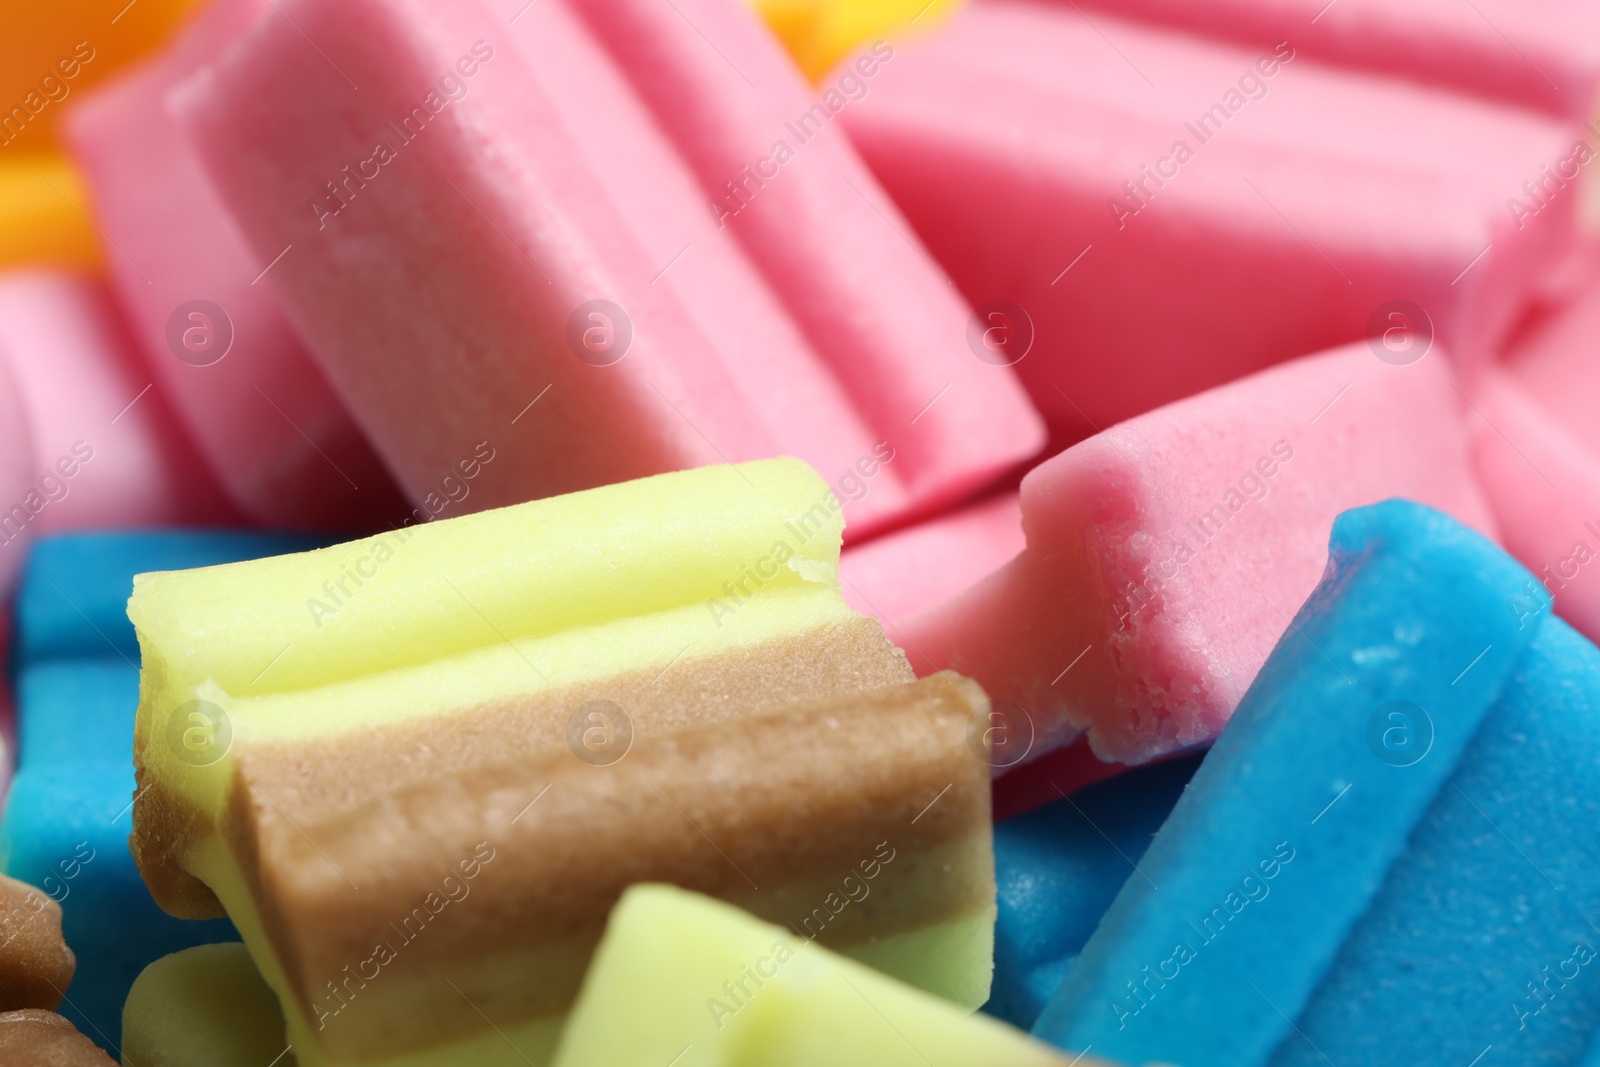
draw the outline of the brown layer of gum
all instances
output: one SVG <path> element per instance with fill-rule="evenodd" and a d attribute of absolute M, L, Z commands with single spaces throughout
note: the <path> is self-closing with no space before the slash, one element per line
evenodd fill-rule
<path fill-rule="evenodd" d="M 668 731 L 641 730 L 625 759 L 604 768 L 582 763 L 562 743 L 482 750 L 477 764 L 388 786 L 330 782 L 320 793 L 306 783 L 286 808 L 282 776 L 296 764 L 289 753 L 241 754 L 229 818 L 234 848 L 277 958 L 305 1015 L 332 1059 L 362 1059 L 435 1044 L 481 1030 L 484 1012 L 506 1026 L 566 1008 L 613 904 L 627 886 L 644 881 L 667 882 L 715 895 L 836 949 L 973 914 L 993 905 L 988 766 L 967 747 L 968 723 L 985 696 L 971 681 L 940 677 L 737 718 L 712 713 L 705 722 Z M 376 759 L 366 773 L 392 785 Z M 864 884 L 870 890 L 846 906 L 841 899 Z M 344 807 L 352 788 L 371 799 Z"/>
<path fill-rule="evenodd" d="M 400 787 L 528 753 L 550 750 L 567 751 L 567 721 L 586 700 L 607 699 L 625 710 L 639 736 L 727 719 L 759 708 L 826 699 L 851 692 L 906 682 L 914 677 L 903 653 L 889 643 L 875 619 L 857 618 L 780 640 L 704 656 L 687 655 L 666 669 L 630 672 L 579 687 L 537 693 L 511 704 L 457 709 L 454 713 L 311 746 L 236 742 L 233 753 L 237 769 L 248 767 L 262 804 L 296 823 L 314 823 L 359 806 Z M 129 841 L 141 873 L 159 904 L 183 918 L 219 917 L 225 913 L 210 888 L 185 868 L 187 843 L 214 832 L 210 814 L 198 811 L 148 773 L 140 762 L 135 830 Z"/>

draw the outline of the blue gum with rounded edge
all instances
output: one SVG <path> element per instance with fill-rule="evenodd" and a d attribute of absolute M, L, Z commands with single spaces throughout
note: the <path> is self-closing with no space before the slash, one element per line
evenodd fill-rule
<path fill-rule="evenodd" d="M 1400 500 L 1345 512 L 1333 523 L 1328 570 L 1273 652 L 1140 865 L 1147 878 L 1129 879 L 1033 1030 L 1072 1055 L 1083 1052 L 1131 1063 L 1166 1061 L 1193 1067 L 1249 1067 L 1268 1061 L 1368 906 L 1418 821 L 1449 777 L 1536 630 L 1514 607 L 1526 593 L 1529 573 L 1490 542 L 1436 511 Z M 1427 756 L 1403 768 L 1381 758 L 1368 733 L 1394 701 L 1411 702 L 1432 720 Z"/>

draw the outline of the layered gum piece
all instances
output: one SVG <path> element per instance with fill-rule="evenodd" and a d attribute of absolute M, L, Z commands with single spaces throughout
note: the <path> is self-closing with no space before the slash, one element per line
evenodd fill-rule
<path fill-rule="evenodd" d="M 153 375 L 237 507 L 258 521 L 296 528 L 369 528 L 404 511 L 388 475 L 304 347 L 262 275 L 277 251 L 259 259 L 231 217 L 167 107 L 170 88 L 222 52 L 270 7 L 262 0 L 221 0 L 208 6 L 165 52 L 128 72 L 75 107 L 65 133 L 92 190 L 96 223 L 106 243 L 107 272 Z"/>
<path fill-rule="evenodd" d="M 298 3 L 262 23 L 222 62 L 183 90 L 181 111 L 215 182 L 262 260 L 293 246 L 270 274 L 296 324 L 414 500 L 485 440 L 504 457 L 480 478 L 474 507 L 499 505 L 706 463 L 793 452 L 838 483 L 872 469 L 872 491 L 849 507 L 854 532 L 952 500 L 1032 454 L 1042 440 L 1037 419 L 1006 369 L 985 365 L 967 350 L 963 309 L 835 129 L 807 141 L 737 217 L 719 219 L 709 193 L 761 161 L 810 102 L 775 48 L 735 3 L 691 5 L 708 38 L 641 5 L 585 10 L 587 21 L 563 3 L 504 13 L 472 2 L 441 9 L 364 1 L 345 5 Z M 793 214 L 810 221 L 794 233 L 778 225 Z"/>
<path fill-rule="evenodd" d="M 25 522 L 36 536 L 62 529 L 223 522 L 234 515 L 198 452 L 174 418 L 163 391 L 155 389 L 102 283 L 70 272 L 32 271 L 0 276 L 0 359 L 9 363 L 30 413 L 38 471 L 31 471 L 32 492 L 42 503 L 35 513 L 21 499 L 4 501 L 1 522 Z"/>
<path fill-rule="evenodd" d="M 942 33 L 900 44 L 867 96 L 840 116 L 868 163 L 959 288 L 1023 349 L 1031 321 L 1031 347 L 1015 367 L 1059 439 L 1071 441 L 1122 419 L 1280 361 L 1428 320 L 1471 379 L 1515 321 L 1524 300 L 1574 241 L 1577 196 L 1557 192 L 1517 214 L 1507 202 L 1574 153 L 1577 132 L 1555 119 L 1316 64 L 1286 43 L 1253 51 L 1050 5 L 993 0 L 964 7 Z M 1409 301 L 1408 320 L 1390 318 L 1390 301 Z"/>
<path fill-rule="evenodd" d="M 1128 421 L 1072 448 L 1035 469 L 1022 481 L 1021 500 L 1027 547 L 1015 561 L 940 607 L 899 625 L 916 669 L 952 668 L 976 678 L 993 698 L 1017 704 L 1033 724 L 1031 759 L 1069 743 L 1085 732 L 1102 760 L 1135 763 L 1207 742 L 1216 736 L 1324 567 L 1323 543 L 1336 514 L 1348 508 L 1399 496 L 1429 503 L 1492 535 L 1496 528 L 1472 474 L 1463 400 L 1453 385 L 1447 358 L 1438 350 L 1405 367 L 1381 362 L 1365 344 L 1294 361 Z"/>
<path fill-rule="evenodd" d="M 525 1053 L 549 1046 L 615 897 L 631 882 L 662 878 L 725 897 L 972 1008 L 987 998 L 994 912 L 988 766 L 968 744 L 968 725 L 986 698 L 972 682 L 941 675 L 918 683 L 876 622 L 850 611 L 835 588 L 841 525 L 820 478 L 792 459 L 668 475 L 467 517 L 314 552 L 229 566 L 139 576 L 129 610 L 138 630 L 145 667 L 136 737 L 135 856 L 159 903 L 192 918 L 227 910 L 283 1004 L 300 1063 L 519 1062 L 475 1008 L 489 1014 Z M 879 907 L 834 910 L 839 873 L 873 857 L 888 850 L 873 892 Z M 179 741 L 195 708 L 228 726 L 214 763 L 191 759 Z M 417 940 L 431 920 L 451 933 Z M 238 623 L 240 602 L 252 604 L 252 625 Z M 463 995 L 440 1000 L 444 977 Z"/>
<path fill-rule="evenodd" d="M 1340 0 L 1321 9 L 1298 0 L 1211 0 L 1203 5 L 1174 0 L 1095 0 L 1093 6 L 1256 45 L 1291 39 L 1299 49 L 1321 61 L 1426 82 L 1582 121 L 1591 119 L 1600 100 L 1600 12 L 1582 0 L 1548 0 L 1531 5 L 1515 0 L 1475 0 L 1470 6 L 1445 0 L 1417 0 L 1399 5 L 1377 0 Z"/>
<path fill-rule="evenodd" d="M 1575 303 L 1548 317 L 1520 339 L 1474 399 L 1482 418 L 1475 420 L 1474 452 L 1478 471 L 1510 551 L 1535 574 L 1536 579 L 1554 599 L 1556 611 L 1592 640 L 1600 640 L 1600 428 L 1594 416 L 1600 393 L 1600 362 L 1596 361 L 1593 338 L 1600 327 L 1600 287 L 1591 286 Z"/>

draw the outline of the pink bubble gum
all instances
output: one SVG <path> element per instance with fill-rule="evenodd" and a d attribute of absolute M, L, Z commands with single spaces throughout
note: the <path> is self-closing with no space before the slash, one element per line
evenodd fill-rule
<path fill-rule="evenodd" d="M 893 638 L 898 638 L 899 622 L 948 600 L 1016 557 L 1025 548 L 1018 495 L 1008 492 L 972 506 L 878 538 L 845 551 L 840 560 L 840 587 L 847 602 L 861 613 L 879 616 Z"/>
<path fill-rule="evenodd" d="M 1093 6 L 1257 45 L 1290 39 L 1299 50 L 1320 60 L 1442 86 L 1584 121 L 1591 119 L 1600 91 L 1600 9 L 1587 0 L 1475 0 L 1470 4 L 1446 0 L 1338 0 L 1323 7 L 1323 0 L 1209 0 L 1094 0 Z"/>
<path fill-rule="evenodd" d="M 270 7 L 261 0 L 221 0 L 208 6 L 168 52 L 118 78 L 76 106 L 67 127 L 68 142 L 92 189 L 110 277 L 155 378 L 238 507 L 258 521 L 291 526 L 344 528 L 373 525 L 403 510 L 391 481 L 283 315 L 263 272 L 278 250 L 260 258 L 248 247 L 169 113 L 164 99 L 171 87 L 217 56 Z M 205 300 L 223 313 L 192 305 Z M 229 334 L 232 344 L 212 363 Z"/>
<path fill-rule="evenodd" d="M 1070 438 L 1283 360 L 1357 340 L 1388 328 L 1387 302 L 1404 299 L 1420 307 L 1469 380 L 1484 365 L 1550 264 L 1574 242 L 1575 191 L 1513 212 L 1507 202 L 1573 152 L 1575 137 L 1569 126 L 1538 115 L 1316 64 L 1291 48 L 1246 50 L 1094 14 L 1092 24 L 1071 8 L 993 0 L 967 6 L 939 32 L 903 45 L 864 99 L 841 116 L 864 157 L 963 292 L 981 308 L 1000 299 L 1021 307 L 1033 321 L 1033 348 L 1016 368 L 1059 437 Z"/>
<path fill-rule="evenodd" d="M 1503 533 L 1506 546 L 1553 595 L 1555 611 L 1592 639 L 1600 642 L 1600 421 L 1600 363 L 1595 356 L 1595 337 L 1600 328 L 1600 286 L 1593 286 L 1579 301 L 1544 321 L 1514 347 L 1502 368 L 1488 377 L 1474 401 L 1483 418 L 1475 419 L 1474 449 L 1478 472 Z M 1529 607 L 1525 601 L 1516 607 L 1520 615 Z"/>
<path fill-rule="evenodd" d="M 987 378 L 1009 426 L 993 446 L 980 437 L 960 442 L 969 459 L 930 475 L 930 457 L 954 450 L 929 447 L 904 391 L 888 393 L 893 363 L 866 388 L 833 372 L 748 249 L 716 221 L 695 174 L 584 24 L 560 3 L 527 8 L 514 27 L 475 1 L 440 9 L 418 3 L 300 3 L 283 8 L 323 55 L 285 19 L 271 20 L 183 97 L 195 142 L 257 251 L 295 246 L 272 273 L 296 321 L 413 499 L 421 499 L 483 441 L 500 457 L 479 472 L 471 507 L 487 507 L 685 467 L 785 453 L 801 456 L 834 482 L 869 460 L 877 469 L 872 490 L 849 513 L 855 533 L 937 503 L 1027 455 L 1037 441 L 1037 425 L 1012 385 Z M 937 314 L 952 298 L 928 310 L 889 304 L 891 314 Z M 851 276 L 850 285 L 877 286 L 879 279 Z"/>
<path fill-rule="evenodd" d="M 23 501 L 33 536 L 69 529 L 237 522 L 235 513 L 168 407 L 164 387 L 154 384 L 102 282 L 74 274 L 32 270 L 0 276 L 0 359 L 8 362 L 30 416 L 34 460 Z"/>
<path fill-rule="evenodd" d="M 1098 757 L 1133 764 L 1213 740 L 1323 571 L 1332 520 L 1348 508 L 1401 496 L 1440 508 L 1488 534 L 1495 527 L 1470 471 L 1467 431 L 1446 358 L 1438 350 L 1405 367 L 1380 362 L 1366 343 L 1291 362 L 1138 417 L 1073 447 L 1029 473 L 1020 489 L 1027 548 L 1016 560 L 947 604 L 902 624 L 913 665 L 920 672 L 949 666 L 977 678 L 992 698 L 1018 704 L 1035 723 L 1034 758 L 1070 743 L 1085 731 Z"/>
<path fill-rule="evenodd" d="M 36 473 L 32 431 L 25 402 L 7 360 L 0 359 L 0 632 L 9 632 L 10 594 L 25 559 L 31 523 L 23 521 L 14 515 L 15 507 L 26 507 L 25 501 Z"/>
<path fill-rule="evenodd" d="M 1040 423 L 1010 370 L 976 359 L 966 340 L 969 308 L 911 238 L 911 228 L 858 156 L 834 118 L 870 95 L 877 75 L 893 61 L 894 49 L 884 43 L 857 59 L 848 76 L 812 90 L 771 33 L 740 0 L 565 0 L 589 22 L 698 178 L 706 205 L 764 273 L 833 376 L 899 454 L 897 475 L 919 507 L 948 503 L 1035 454 L 1043 444 Z"/>

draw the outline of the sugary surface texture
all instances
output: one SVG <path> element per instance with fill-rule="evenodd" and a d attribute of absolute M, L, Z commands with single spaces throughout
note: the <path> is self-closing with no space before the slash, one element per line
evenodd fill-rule
<path fill-rule="evenodd" d="M 0 991 L 0 1012 L 34 1008 L 55 1011 L 72 978 L 75 964 L 73 954 L 62 939 L 60 905 L 33 886 L 0 875 Z"/>
<path fill-rule="evenodd" d="M 1220 730 L 1293 614 L 1322 576 L 1327 534 L 1339 512 L 1396 496 L 1419 500 L 1490 534 L 1495 529 L 1472 473 L 1461 403 L 1442 352 L 1407 366 L 1386 365 L 1363 344 L 1300 359 L 1130 420 L 1068 450 L 1029 473 L 1020 491 L 1028 548 L 1004 569 L 938 608 L 901 626 L 914 668 L 949 667 L 976 678 L 994 698 L 1015 702 L 1031 718 L 1036 738 L 1030 757 L 1038 757 L 1087 732 L 1100 759 L 1134 763 L 1207 742 Z"/>
<path fill-rule="evenodd" d="M 25 1064 L 29 1067 L 115 1067 L 115 1061 L 77 1030 L 69 1020 L 52 1012 L 34 1009 L 0 1013 L 0 1053 L 8 1063 Z"/>
<path fill-rule="evenodd" d="M 994 993 L 984 1011 L 1019 1027 L 1030 1029 L 1125 882 L 1139 876 L 1135 869 L 1199 763 L 1199 757 L 1184 757 L 1129 772 L 995 825 L 995 861 L 998 890 Z"/>
<path fill-rule="evenodd" d="M 1527 573 L 1491 543 L 1438 512 L 1401 500 L 1346 512 L 1333 527 L 1327 575 L 1295 619 L 1139 866 L 1145 877 L 1128 881 L 1033 1031 L 1072 1053 L 1088 1047 L 1129 1062 L 1184 1062 L 1195 1067 L 1261 1065 L 1286 1036 L 1356 923 L 1370 910 L 1393 863 L 1450 776 L 1537 630 L 1510 610 Z"/>
<path fill-rule="evenodd" d="M 1600 984 L 1590 980 L 1600 954 L 1600 940 L 1589 920 L 1600 907 L 1600 845 L 1590 830 L 1600 812 L 1600 650 L 1547 613 L 1470 748 L 1418 824 L 1366 915 L 1357 923 L 1296 1024 L 1269 1061 L 1275 1067 L 1304 1067 L 1327 1060 L 1352 1067 L 1377 1067 L 1397 1063 L 1468 1063 L 1489 1048 L 1508 1063 L 1572 1064 L 1600 1026 Z M 1379 1003 L 1409 1004 L 1404 1017 L 1381 1014 Z"/>

